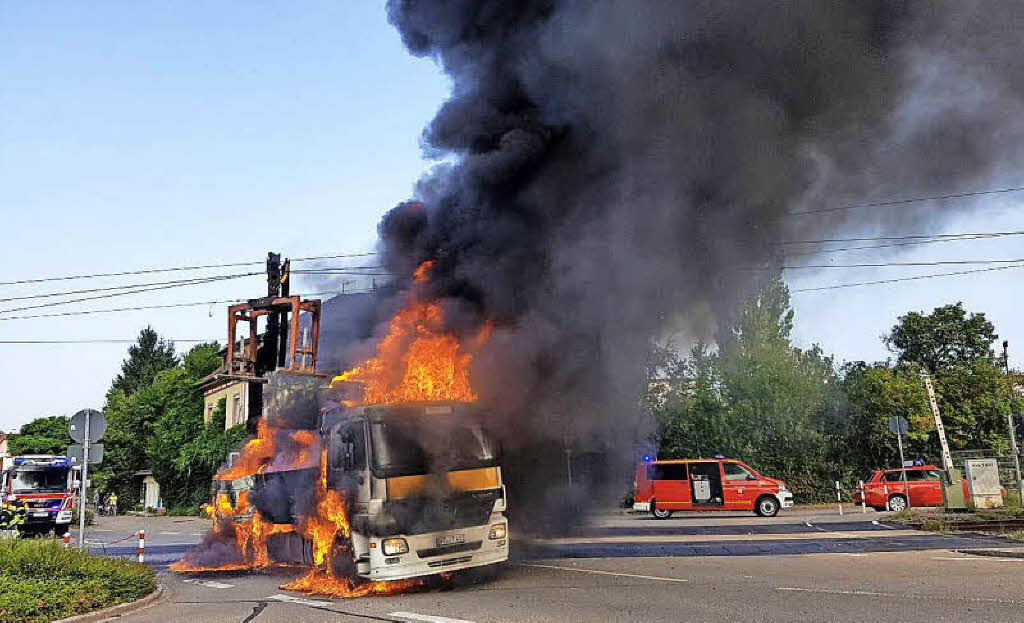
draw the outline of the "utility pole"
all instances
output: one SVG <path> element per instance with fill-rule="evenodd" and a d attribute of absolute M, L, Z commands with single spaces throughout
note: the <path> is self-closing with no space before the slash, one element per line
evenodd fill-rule
<path fill-rule="evenodd" d="M 270 313 L 267 318 L 266 332 L 263 347 L 265 354 L 261 359 L 266 369 L 257 371 L 258 374 L 263 374 L 273 369 L 276 365 L 278 360 L 279 342 L 282 322 L 279 313 Z M 267 278 L 267 299 L 273 299 L 280 296 L 282 275 L 281 270 L 281 256 L 277 253 L 269 252 L 267 256 L 266 268 Z"/>
<path fill-rule="evenodd" d="M 1010 445 L 1010 449 L 1014 462 L 1016 480 L 1021 501 L 1024 503 L 1024 479 L 1022 476 L 1019 450 L 1016 441 L 1016 435 L 1014 417 L 1012 413 L 1007 413 L 1007 422 Z M 1004 366 L 1007 377 L 1007 381 L 1010 385 L 1010 391 L 1013 392 L 1012 380 L 1010 376 L 1010 372 L 1008 354 L 1008 341 L 1003 341 L 1003 352 Z"/>

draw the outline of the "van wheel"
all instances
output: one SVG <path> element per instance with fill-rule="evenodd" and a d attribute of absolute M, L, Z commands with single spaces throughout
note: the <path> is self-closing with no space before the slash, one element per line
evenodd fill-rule
<path fill-rule="evenodd" d="M 907 499 L 901 494 L 895 494 L 890 497 L 888 503 L 888 510 L 895 512 L 900 512 L 907 509 Z"/>
<path fill-rule="evenodd" d="M 666 509 L 658 508 L 652 499 L 651 506 L 651 512 L 654 517 L 658 519 L 666 519 L 671 517 L 674 511 Z"/>
<path fill-rule="evenodd" d="M 780 509 L 780 505 L 777 499 L 773 496 L 766 495 L 758 499 L 755 508 L 755 513 L 762 517 L 773 517 L 777 515 Z"/>

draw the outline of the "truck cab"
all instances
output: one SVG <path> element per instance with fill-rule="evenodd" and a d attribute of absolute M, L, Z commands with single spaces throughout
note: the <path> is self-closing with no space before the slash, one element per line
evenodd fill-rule
<path fill-rule="evenodd" d="M 356 574 L 371 580 L 395 580 L 504 562 L 508 557 L 506 500 L 497 447 L 484 432 L 470 403 L 426 403 L 422 404 L 381 405 L 347 408 L 343 419 L 325 431 L 327 438 L 327 475 L 329 487 L 341 491 L 350 502 L 353 554 Z"/>
<path fill-rule="evenodd" d="M 26 535 L 38 535 L 48 533 L 59 535 L 67 533 L 70 528 L 74 503 L 72 467 L 68 457 L 47 455 L 26 455 L 4 458 L 0 475 L 0 502 L 8 506 L 19 508 L 24 516 L 18 527 L 19 532 Z"/>

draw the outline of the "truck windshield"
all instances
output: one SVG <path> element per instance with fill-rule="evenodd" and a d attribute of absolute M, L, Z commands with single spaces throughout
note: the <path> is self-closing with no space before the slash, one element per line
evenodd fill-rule
<path fill-rule="evenodd" d="M 390 420 L 371 423 L 372 464 L 375 472 L 382 477 L 390 477 L 427 474 L 433 472 L 489 467 L 497 464 L 497 452 L 494 444 L 478 427 L 441 420 L 416 421 L 411 418 L 397 418 Z"/>
<path fill-rule="evenodd" d="M 16 494 L 49 493 L 59 493 L 67 490 L 68 470 L 59 468 L 38 470 L 28 470 L 20 469 L 14 473 L 14 477 L 12 481 L 12 492 Z"/>

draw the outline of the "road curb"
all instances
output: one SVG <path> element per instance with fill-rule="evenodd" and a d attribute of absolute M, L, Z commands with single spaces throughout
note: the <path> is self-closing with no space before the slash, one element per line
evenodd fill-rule
<path fill-rule="evenodd" d="M 54 621 L 53 623 L 90 623 L 98 621 L 102 621 L 114 617 L 119 617 L 147 607 L 153 604 L 163 597 L 164 593 L 164 587 L 158 586 L 155 591 L 144 597 L 132 602 L 121 604 L 103 609 Z"/>
<path fill-rule="evenodd" d="M 969 555 L 988 557 L 1011 558 L 1020 558 L 1024 559 L 1024 551 L 1009 551 L 1001 550 L 979 549 L 956 549 L 954 552 Z"/>

